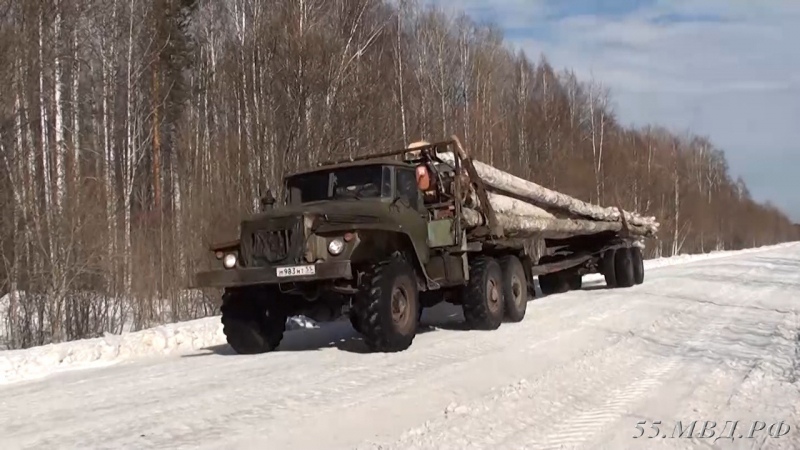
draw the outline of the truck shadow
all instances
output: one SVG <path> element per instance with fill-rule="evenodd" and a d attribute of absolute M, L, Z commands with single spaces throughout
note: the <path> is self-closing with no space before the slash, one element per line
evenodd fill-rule
<path fill-rule="evenodd" d="M 361 354 L 372 353 L 367 346 L 361 335 L 353 329 L 347 319 L 338 321 L 318 324 L 316 328 L 303 328 L 290 330 L 286 332 L 277 352 L 293 352 L 316 351 L 334 348 L 347 352 Z M 460 306 L 443 303 L 434 307 L 425 309 L 418 330 L 418 335 L 441 330 L 466 331 Z M 213 355 L 228 356 L 240 356 L 227 344 L 205 347 L 198 353 L 182 356 L 188 358 Z"/>
<path fill-rule="evenodd" d="M 347 352 L 361 354 L 371 353 L 364 341 L 362 335 L 354 330 L 346 318 L 335 322 L 321 323 L 311 328 L 294 328 L 286 332 L 277 352 L 295 352 L 316 351 L 334 348 Z M 464 322 L 461 307 L 447 303 L 441 303 L 433 307 L 424 310 L 418 331 L 418 335 L 439 331 L 469 331 Z M 195 357 L 212 355 L 233 356 L 239 356 L 227 343 L 204 348 L 198 353 L 187 355 L 183 357 Z M 603 290 L 608 289 L 604 281 L 591 280 L 585 283 L 581 290 Z M 536 281 L 536 297 L 529 299 L 529 303 L 551 295 L 543 296 Z"/>

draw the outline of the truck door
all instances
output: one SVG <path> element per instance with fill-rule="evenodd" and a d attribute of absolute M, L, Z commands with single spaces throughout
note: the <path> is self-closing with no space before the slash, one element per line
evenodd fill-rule
<path fill-rule="evenodd" d="M 401 168 L 396 169 L 396 185 L 397 193 L 399 198 L 398 202 L 409 209 L 402 213 L 403 217 L 401 221 L 405 230 L 412 238 L 416 246 L 423 244 L 427 241 L 428 232 L 427 219 L 428 214 L 423 202 L 422 194 L 417 185 L 416 178 L 416 174 L 413 168 Z M 423 262 L 427 261 L 428 255 L 427 246 L 424 248 L 416 248 Z"/>

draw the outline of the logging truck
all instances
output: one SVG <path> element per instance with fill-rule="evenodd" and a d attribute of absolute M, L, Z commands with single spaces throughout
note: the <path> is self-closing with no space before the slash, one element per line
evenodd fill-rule
<path fill-rule="evenodd" d="M 622 210 L 589 204 L 473 160 L 456 137 L 437 143 L 422 142 L 406 148 L 367 157 L 321 163 L 312 169 L 287 175 L 283 181 L 283 197 L 278 205 L 270 193 L 260 211 L 240 221 L 238 240 L 211 246 L 218 269 L 196 273 L 193 285 L 222 289 L 221 320 L 228 343 L 236 352 L 247 354 L 269 352 L 278 347 L 285 332 L 287 317 L 301 315 L 323 322 L 347 318 L 373 352 L 397 352 L 409 348 L 416 336 L 422 311 L 443 301 L 460 306 L 468 329 L 495 330 L 504 322 L 523 321 L 529 299 L 535 295 L 534 281 L 537 275 L 541 292 L 546 295 L 580 288 L 583 274 L 602 273 L 609 287 L 626 288 L 644 281 L 641 240 L 654 235 L 658 225 L 655 220 Z M 541 257 L 534 254 L 532 242 L 546 249 Z"/>

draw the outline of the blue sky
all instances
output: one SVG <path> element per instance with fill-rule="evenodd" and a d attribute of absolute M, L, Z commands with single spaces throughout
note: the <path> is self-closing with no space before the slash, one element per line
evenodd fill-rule
<path fill-rule="evenodd" d="M 800 223 L 800 0 L 427 0 L 448 9 L 466 11 L 474 20 L 495 22 L 504 30 L 510 46 L 523 49 L 535 61 L 542 52 L 556 68 L 571 67 L 584 81 L 592 78 L 610 87 L 615 111 L 622 122 L 630 124 L 656 123 L 680 132 L 686 130 L 710 137 L 717 146 L 725 150 L 733 176 L 742 175 L 756 200 L 770 200 Z"/>

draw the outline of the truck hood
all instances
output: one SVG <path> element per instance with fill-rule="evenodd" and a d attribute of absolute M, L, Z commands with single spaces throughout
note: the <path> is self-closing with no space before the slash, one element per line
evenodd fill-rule
<path fill-rule="evenodd" d="M 245 222 L 261 222 L 284 218 L 297 217 L 304 215 L 321 217 L 325 222 L 333 224 L 340 223 L 371 223 L 389 215 L 389 203 L 384 199 L 349 199 L 343 200 L 313 202 L 299 205 L 288 205 L 276 207 L 275 209 L 250 216 Z"/>

